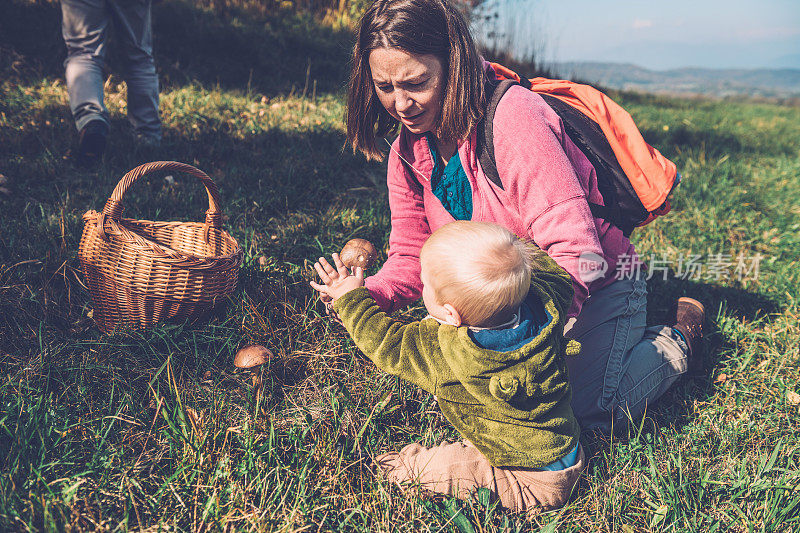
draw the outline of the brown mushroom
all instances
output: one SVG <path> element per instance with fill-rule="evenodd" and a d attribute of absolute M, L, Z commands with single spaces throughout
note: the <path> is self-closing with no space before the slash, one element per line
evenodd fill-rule
<path fill-rule="evenodd" d="M 272 357 L 272 352 L 264 346 L 258 345 L 250 345 L 242 348 L 237 352 L 234 361 L 234 365 L 238 368 L 250 372 L 253 386 L 258 388 L 260 384 L 259 372 L 259 367 Z"/>
<path fill-rule="evenodd" d="M 360 267 L 365 270 L 371 268 L 375 263 L 377 259 L 377 253 L 375 247 L 368 241 L 364 239 L 356 238 L 348 241 L 343 248 L 339 255 L 341 260 L 347 267 L 352 269 L 356 267 Z"/>

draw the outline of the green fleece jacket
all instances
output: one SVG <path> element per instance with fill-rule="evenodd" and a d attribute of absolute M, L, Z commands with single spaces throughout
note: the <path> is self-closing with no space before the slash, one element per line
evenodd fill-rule
<path fill-rule="evenodd" d="M 580 348 L 576 341 L 567 342 L 563 336 L 565 316 L 572 297 L 571 277 L 543 252 L 537 258 L 531 286 L 544 305 L 549 321 L 535 338 L 521 348 L 507 352 L 497 352 L 478 347 L 471 339 L 466 326 L 457 327 L 442 324 L 432 318 L 407 324 L 396 321 L 382 311 L 364 287 L 350 291 L 335 302 L 334 307 L 358 347 L 381 369 L 421 387 L 435 396 L 444 415 L 460 434 L 478 448 L 494 466 L 537 468 L 547 465 L 565 456 L 577 445 L 580 430 L 570 405 L 571 396 L 564 355 L 576 355 Z"/>

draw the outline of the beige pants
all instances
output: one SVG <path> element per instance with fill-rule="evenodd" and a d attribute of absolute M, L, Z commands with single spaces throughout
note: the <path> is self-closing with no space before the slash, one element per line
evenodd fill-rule
<path fill-rule="evenodd" d="M 455 496 L 466 500 L 478 488 L 487 488 L 498 498 L 502 506 L 513 511 L 537 511 L 558 508 L 565 504 L 585 465 L 584 449 L 579 445 L 577 465 L 558 471 L 547 471 L 524 468 L 509 468 L 493 467 L 485 456 L 468 441 L 460 441 L 455 443 L 445 443 L 433 448 L 426 448 L 416 443 L 409 444 L 399 452 L 393 452 L 377 456 L 376 462 L 388 480 L 402 485 L 413 484 L 431 492 Z"/>

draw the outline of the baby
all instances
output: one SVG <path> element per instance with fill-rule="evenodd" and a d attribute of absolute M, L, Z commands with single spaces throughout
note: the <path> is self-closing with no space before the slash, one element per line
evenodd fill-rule
<path fill-rule="evenodd" d="M 445 417 L 464 439 L 430 448 L 414 443 L 375 459 L 388 479 L 398 483 L 411 482 L 433 492 L 465 498 L 480 487 L 490 488 L 504 507 L 517 511 L 551 509 L 564 505 L 586 462 L 579 441 L 580 430 L 570 406 L 571 395 L 564 356 L 577 354 L 579 346 L 574 340 L 567 343 L 562 334 L 573 290 L 570 276 L 543 252 L 524 243 L 505 228 L 489 223 L 457 221 L 444 226 L 429 237 L 420 253 L 423 300 L 429 315 L 420 321 L 404 325 L 382 312 L 365 287 L 361 268 L 351 274 L 334 253 L 335 268 L 322 257 L 314 266 L 324 284 L 311 283 L 312 287 L 333 299 L 333 306 L 358 347 L 382 370 L 418 385 L 435 396 Z"/>

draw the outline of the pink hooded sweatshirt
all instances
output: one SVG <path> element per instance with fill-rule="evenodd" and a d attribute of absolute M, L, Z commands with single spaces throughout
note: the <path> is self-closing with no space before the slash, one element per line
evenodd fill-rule
<path fill-rule="evenodd" d="M 639 263 L 634 247 L 618 228 L 592 216 L 587 201 L 603 204 L 593 166 L 567 136 L 560 118 L 538 95 L 520 86 L 512 86 L 497 105 L 493 126 L 496 163 L 505 190 L 500 189 L 486 177 L 477 160 L 475 130 L 458 148 L 458 154 L 472 190 L 473 220 L 496 223 L 507 228 L 521 238 L 532 240 L 571 275 L 575 293 L 567 316 L 577 316 L 587 295 L 616 281 L 619 271 L 629 274 Z M 430 180 L 434 165 L 427 139 L 403 128 L 389 155 L 387 180 L 391 213 L 391 228 L 388 259 L 379 272 L 366 279 L 366 286 L 381 308 L 389 313 L 401 308 L 421 297 L 419 252 L 429 235 L 454 219 L 431 190 Z"/>

